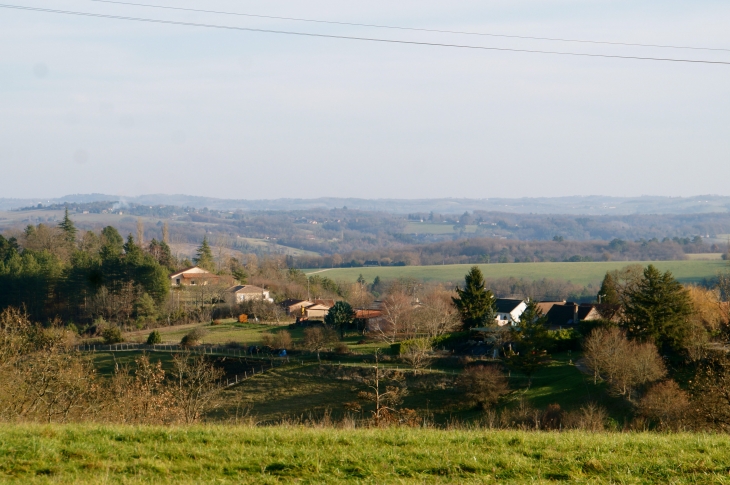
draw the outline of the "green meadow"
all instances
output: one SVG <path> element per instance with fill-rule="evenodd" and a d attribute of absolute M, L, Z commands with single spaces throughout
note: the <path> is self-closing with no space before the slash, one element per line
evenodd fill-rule
<path fill-rule="evenodd" d="M 633 264 L 647 265 L 652 263 L 662 271 L 671 271 L 676 278 L 684 283 L 696 283 L 716 276 L 718 272 L 729 269 L 728 262 L 720 260 L 682 260 L 680 261 L 659 261 L 637 262 L 616 261 L 608 262 L 555 262 L 527 263 L 485 264 L 478 265 L 486 278 L 500 278 L 511 277 L 538 280 L 545 278 L 570 281 L 576 284 L 584 285 L 600 282 L 607 271 L 618 269 Z M 472 264 L 454 265 L 342 268 L 323 270 L 304 270 L 309 275 L 317 274 L 337 280 L 355 281 L 361 273 L 367 281 L 371 281 L 377 276 L 385 280 L 400 278 L 413 278 L 429 282 L 460 283 Z"/>
<path fill-rule="evenodd" d="M 0 481 L 4 483 L 57 484 L 125 483 L 130 484 L 164 483 L 269 484 L 287 483 L 324 484 L 376 484 L 387 483 L 410 484 L 556 483 L 601 484 L 730 484 L 730 440 L 723 435 L 692 434 L 547 432 L 406 428 L 364 429 L 307 428 L 294 426 L 258 427 L 231 424 L 226 425 L 183 427 L 149 427 L 82 425 L 6 425 L 0 425 Z"/>

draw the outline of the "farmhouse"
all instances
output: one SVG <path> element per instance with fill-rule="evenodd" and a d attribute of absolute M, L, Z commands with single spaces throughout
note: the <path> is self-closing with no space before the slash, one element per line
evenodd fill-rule
<path fill-rule="evenodd" d="M 496 299 L 496 322 L 499 326 L 512 325 L 516 325 L 520 322 L 520 317 L 527 307 L 526 301 L 519 299 Z"/>
<path fill-rule="evenodd" d="M 320 304 L 315 304 L 305 307 L 304 308 L 304 315 L 307 320 L 324 320 L 325 316 L 328 314 L 330 307 Z"/>
<path fill-rule="evenodd" d="M 303 309 L 314 304 L 314 302 L 308 300 L 292 299 L 288 299 L 281 303 L 281 305 L 285 310 L 287 315 L 301 316 L 304 315 Z"/>
<path fill-rule="evenodd" d="M 300 319 L 323 319 L 328 313 L 331 308 L 335 305 L 335 301 L 331 299 L 314 299 L 313 301 L 307 300 L 290 299 L 282 302 L 282 306 L 288 315 L 295 316 Z"/>
<path fill-rule="evenodd" d="M 172 274 L 169 276 L 172 286 L 187 286 L 204 285 L 217 283 L 220 281 L 220 277 L 198 266 L 193 266 Z"/>
<path fill-rule="evenodd" d="M 271 300 L 269 291 L 253 285 L 237 285 L 227 289 L 226 292 L 235 296 L 236 303 L 253 300 L 263 300 L 273 302 L 273 298 Z"/>
<path fill-rule="evenodd" d="M 572 302 L 566 302 L 553 305 L 546 314 L 549 326 L 552 328 L 558 328 L 569 327 L 577 324 L 582 321 L 588 321 L 602 319 L 596 304 L 579 304 Z"/>

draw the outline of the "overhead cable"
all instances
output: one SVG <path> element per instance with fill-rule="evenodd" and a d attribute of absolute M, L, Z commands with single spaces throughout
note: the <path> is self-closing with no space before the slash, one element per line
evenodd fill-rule
<path fill-rule="evenodd" d="M 362 41 L 393 44 L 453 48 L 490 51 L 583 57 L 601 58 L 682 63 L 724 65 L 730 65 L 730 62 L 692 59 L 653 57 L 570 52 L 496 47 L 416 41 L 337 35 L 243 27 L 168 20 L 74 11 L 61 10 L 4 4 L 0 4 L 0 8 L 96 18 L 112 19 L 130 21 L 170 25 L 185 26 L 240 31 L 332 39 Z"/>
<path fill-rule="evenodd" d="M 623 42 L 605 41 L 548 37 L 527 36 L 466 31 L 434 29 L 398 26 L 313 19 L 232 12 L 206 9 L 201 9 L 130 2 L 111 0 L 89 0 L 93 2 L 171 10 L 228 15 L 256 18 L 316 23 L 349 26 L 424 32 L 468 35 L 529 40 L 537 40 L 576 43 L 636 47 L 643 47 L 669 49 L 678 49 L 710 51 L 730 52 L 730 49 L 695 46 L 688 46 Z"/>

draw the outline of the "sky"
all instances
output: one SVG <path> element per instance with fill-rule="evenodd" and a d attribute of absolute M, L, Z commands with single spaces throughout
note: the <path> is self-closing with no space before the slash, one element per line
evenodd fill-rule
<path fill-rule="evenodd" d="M 76 193 L 104 193 L 123 196 L 159 193 L 246 199 L 341 197 L 383 198 L 490 197 L 542 197 L 576 195 L 730 195 L 730 65 L 681 63 L 540 54 L 342 40 L 83 17 L 0 8 L 0 164 L 3 181 L 0 197 L 55 197 Z M 730 3 L 721 1 L 529 0 L 407 0 L 393 1 L 277 0 L 148 0 L 150 4 L 264 15 L 499 34 L 730 49 Z M 85 0 L 7 0 L 8 4 L 175 21 L 348 36 L 532 50 L 730 61 L 730 52 L 603 45 L 344 26 L 107 4 Z"/>

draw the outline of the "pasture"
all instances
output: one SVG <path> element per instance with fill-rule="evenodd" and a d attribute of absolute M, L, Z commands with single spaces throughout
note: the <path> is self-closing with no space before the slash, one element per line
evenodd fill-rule
<path fill-rule="evenodd" d="M 110 425 L 44 425 L 2 424 L 0 429 L 0 480 L 4 483 L 56 484 L 141 483 L 205 483 L 268 484 L 287 483 L 358 484 L 397 483 L 401 484 L 446 483 L 474 484 L 493 483 L 507 484 L 568 482 L 597 484 L 608 483 L 637 484 L 660 483 L 683 484 L 730 484 L 729 469 L 730 441 L 723 435 L 689 434 L 549 432 L 405 428 L 365 429 L 307 428 L 294 426 L 260 427 L 233 424 L 184 427 L 157 427 Z"/>
<path fill-rule="evenodd" d="M 684 283 L 698 283 L 716 276 L 718 272 L 730 269 L 728 262 L 720 260 L 682 260 L 680 261 L 656 261 L 634 262 L 619 261 L 605 262 L 555 262 L 527 263 L 485 264 L 478 265 L 486 278 L 499 278 L 514 277 L 518 279 L 539 280 L 544 278 L 569 281 L 573 283 L 583 285 L 600 283 L 607 271 L 619 269 L 628 265 L 638 264 L 644 266 L 652 263 L 662 271 L 671 271 L 675 278 Z M 377 276 L 385 280 L 401 278 L 413 278 L 421 281 L 458 284 L 462 283 L 464 276 L 473 265 L 467 264 L 454 265 L 369 267 L 304 270 L 308 275 L 319 274 L 333 279 L 354 282 L 360 274 L 370 283 Z"/>

